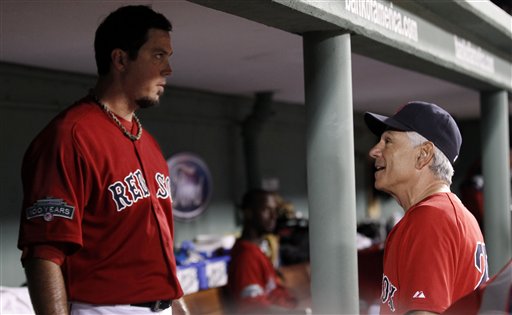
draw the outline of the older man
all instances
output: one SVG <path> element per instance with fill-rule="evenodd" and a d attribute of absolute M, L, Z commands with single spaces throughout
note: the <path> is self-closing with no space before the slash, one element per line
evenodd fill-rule
<path fill-rule="evenodd" d="M 391 231 L 386 242 L 384 258 L 384 271 L 382 283 L 382 296 L 381 314 L 419 314 L 440 313 L 446 309 L 455 301 L 488 280 L 487 259 L 483 237 L 475 218 L 464 206 L 456 195 L 449 191 L 453 174 L 453 164 L 457 159 L 462 141 L 461 135 L 457 125 L 449 113 L 436 105 L 424 102 L 409 102 L 391 117 L 370 113 L 365 113 L 365 121 L 370 130 L 380 138 L 379 142 L 368 152 L 375 161 L 375 188 L 388 193 L 395 198 L 405 212 L 404 217 Z"/>

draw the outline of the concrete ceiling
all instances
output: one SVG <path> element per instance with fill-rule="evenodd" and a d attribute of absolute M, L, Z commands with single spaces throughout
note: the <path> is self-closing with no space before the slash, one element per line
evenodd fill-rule
<path fill-rule="evenodd" d="M 172 61 L 173 73 L 168 82 L 172 85 L 214 92 L 248 96 L 261 91 L 275 91 L 274 100 L 304 104 L 302 41 L 300 36 L 292 34 L 182 0 L 155 1 L 138 1 L 137 4 L 150 4 L 155 10 L 164 14 L 172 21 L 174 28 L 172 39 L 175 52 Z M 87 74 L 95 74 L 93 43 L 95 29 L 104 17 L 119 6 L 134 3 L 133 1 L 26 1 L 0 0 L 0 61 Z M 389 115 L 401 104 L 411 100 L 423 100 L 436 103 L 446 108 L 459 119 L 479 117 L 479 92 L 446 81 L 399 68 L 363 56 L 352 54 L 354 107 L 356 111 L 374 111 Z"/>

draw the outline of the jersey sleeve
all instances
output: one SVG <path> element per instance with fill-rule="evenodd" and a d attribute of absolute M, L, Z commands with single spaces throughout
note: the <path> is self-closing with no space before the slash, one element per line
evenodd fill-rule
<path fill-rule="evenodd" d="M 233 271 L 232 276 L 233 281 L 232 286 L 239 312 L 264 312 L 266 308 L 273 306 L 277 306 L 285 308 L 294 308 L 297 302 L 282 285 L 277 278 L 271 262 L 260 253 L 255 252 L 258 248 L 247 249 L 241 253 L 231 262 L 235 264 L 231 266 Z"/>
<path fill-rule="evenodd" d="M 82 213 L 86 200 L 87 165 L 81 157 L 79 146 L 75 140 L 76 128 L 65 126 L 59 126 L 45 129 L 34 141 L 25 154 L 22 167 L 22 177 L 24 196 L 20 224 L 18 247 L 23 250 L 28 246 L 53 243 L 54 244 L 66 244 L 67 256 L 82 246 L 81 229 L 81 223 Z"/>
<path fill-rule="evenodd" d="M 416 209 L 414 214 L 414 224 L 410 225 L 401 244 L 401 256 L 399 261 L 401 301 L 403 302 L 401 309 L 404 313 L 414 310 L 422 310 L 440 313 L 452 303 L 450 294 L 453 290 L 456 260 L 456 239 L 455 235 L 456 227 L 443 214 L 439 209 L 424 206 Z"/>
<path fill-rule="evenodd" d="M 62 265 L 64 261 L 65 257 L 65 249 L 60 247 L 65 247 L 61 244 L 42 244 L 44 245 L 26 246 L 23 249 L 22 256 L 21 260 L 23 265 L 25 265 L 26 261 L 34 258 L 47 260 L 52 262 L 58 265 Z"/>

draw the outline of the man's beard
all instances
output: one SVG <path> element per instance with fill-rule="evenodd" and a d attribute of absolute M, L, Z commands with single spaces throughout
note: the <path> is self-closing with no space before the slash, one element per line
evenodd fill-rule
<path fill-rule="evenodd" d="M 142 97 L 144 98 L 140 98 L 135 101 L 139 108 L 148 108 L 153 107 L 159 105 L 159 99 L 151 99 L 148 97 Z"/>

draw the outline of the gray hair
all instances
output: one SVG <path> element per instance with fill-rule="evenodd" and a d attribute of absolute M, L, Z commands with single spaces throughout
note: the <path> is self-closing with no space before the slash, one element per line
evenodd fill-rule
<path fill-rule="evenodd" d="M 451 185 L 454 172 L 453 166 L 443 152 L 441 151 L 434 145 L 434 153 L 433 162 L 429 168 L 433 173 L 435 177 L 446 182 L 449 185 Z M 408 131 L 407 134 L 414 148 L 424 143 L 430 141 L 418 133 L 413 131 Z"/>

